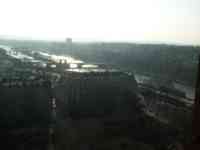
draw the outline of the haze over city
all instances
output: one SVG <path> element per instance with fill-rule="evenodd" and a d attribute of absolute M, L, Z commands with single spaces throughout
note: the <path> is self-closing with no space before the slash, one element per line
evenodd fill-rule
<path fill-rule="evenodd" d="M 0 141 L 5 150 L 130 150 L 200 150 L 200 93 L 199 89 L 200 83 L 200 0 L 194 0 L 5 0 L 0 2 L 0 16 L 1 20 L 0 33 Z"/>
<path fill-rule="evenodd" d="M 132 42 L 175 43 L 195 45 L 200 45 L 200 13 L 199 9 L 200 5 L 200 0 L 118 0 L 100 0 L 102 1 L 94 0 L 50 0 L 52 1 L 44 0 L 21 0 L 15 1 L 7 0 L 5 1 L 1 1 L 0 12 L 1 23 L 0 30 L 0 37 L 3 38 L 39 39 L 48 40 L 63 40 L 67 37 L 71 37 L 78 41 L 113 41 Z"/>

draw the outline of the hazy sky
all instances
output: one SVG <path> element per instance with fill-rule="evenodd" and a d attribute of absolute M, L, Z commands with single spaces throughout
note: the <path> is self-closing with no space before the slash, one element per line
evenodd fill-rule
<path fill-rule="evenodd" d="M 66 37 L 71 37 L 76 40 L 90 41 L 94 40 L 107 41 L 124 41 L 133 42 L 137 41 L 144 42 L 160 42 L 173 43 L 196 44 L 200 45 L 200 0 L 0 0 L 0 35 L 6 36 L 4 35 L 23 37 L 27 37 L 36 39 L 62 40 Z"/>

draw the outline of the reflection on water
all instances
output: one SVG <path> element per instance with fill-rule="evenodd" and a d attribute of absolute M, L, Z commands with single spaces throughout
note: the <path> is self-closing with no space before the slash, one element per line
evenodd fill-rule
<path fill-rule="evenodd" d="M 76 64 L 72 63 L 68 65 L 70 66 L 68 67 L 73 68 L 77 68 L 79 66 Z"/>
<path fill-rule="evenodd" d="M 186 93 L 186 97 L 191 98 L 189 99 L 194 99 L 195 95 L 195 89 L 191 87 L 183 85 L 178 83 L 174 83 L 174 87 L 177 89 L 184 91 Z"/>
<path fill-rule="evenodd" d="M 82 65 L 82 68 L 98 68 L 98 65 L 89 64 L 86 64 Z"/>
<path fill-rule="evenodd" d="M 34 58 L 30 56 L 24 54 L 20 52 L 15 52 L 17 51 L 12 50 L 12 48 L 7 46 L 1 45 L 0 44 L 0 48 L 4 49 L 6 52 L 6 54 L 14 58 L 19 59 L 26 61 L 34 61 Z"/>
<path fill-rule="evenodd" d="M 45 59 L 53 61 L 56 63 L 64 63 L 69 64 L 69 68 L 71 69 L 67 69 L 67 71 L 82 72 L 104 72 L 107 70 L 103 69 L 100 69 L 98 65 L 92 64 L 84 64 L 86 63 L 82 61 L 74 58 L 70 56 L 63 56 L 52 54 L 51 54 L 44 52 L 35 52 L 37 53 Z"/>
<path fill-rule="evenodd" d="M 95 68 L 97 69 L 93 68 L 92 69 L 86 68 L 74 68 L 76 69 L 71 68 L 70 69 L 66 69 L 66 71 L 77 72 L 82 72 L 86 73 L 89 72 L 87 73 L 92 72 L 103 72 L 101 73 L 108 72 L 118 72 L 118 70 L 114 69 L 108 69 L 110 70 L 99 68 Z"/>
<path fill-rule="evenodd" d="M 148 76 L 141 75 L 137 74 L 135 74 L 136 81 L 139 83 L 144 83 L 148 82 L 151 78 Z"/>
<path fill-rule="evenodd" d="M 193 91 L 195 91 L 193 87 L 187 86 L 179 83 L 173 82 L 173 84 L 174 88 L 175 88 L 186 93 L 186 97 L 192 99 L 194 99 L 195 92 Z M 137 82 L 142 84 L 145 83 L 149 83 L 150 79 L 151 80 L 153 79 L 149 76 L 142 75 L 138 74 L 135 74 L 135 77 Z"/>
<path fill-rule="evenodd" d="M 64 63 L 66 63 L 64 62 L 71 64 L 79 64 L 83 63 L 83 61 L 72 58 L 74 57 L 68 56 L 64 56 L 52 54 L 47 53 L 43 52 L 35 52 L 39 54 L 43 57 L 43 58 L 54 61 L 57 63 L 61 63 L 59 62 Z"/>
<path fill-rule="evenodd" d="M 72 64 L 76 64 L 83 63 L 83 61 L 77 60 L 69 56 L 61 56 L 55 55 L 51 55 L 51 59 L 57 62 L 59 62 L 59 60 L 66 60 L 68 64 L 69 63 Z"/>

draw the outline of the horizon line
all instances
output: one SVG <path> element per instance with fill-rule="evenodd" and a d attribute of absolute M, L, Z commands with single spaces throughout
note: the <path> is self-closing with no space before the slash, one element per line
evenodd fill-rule
<path fill-rule="evenodd" d="M 192 44 L 180 42 L 175 42 L 153 41 L 136 40 L 130 41 L 132 40 L 87 40 L 73 40 L 75 39 L 79 39 L 81 38 L 77 38 L 67 37 L 62 39 L 64 40 L 59 39 L 55 40 L 57 39 L 38 38 L 23 37 L 15 36 L 0 35 L 0 40 L 6 40 L 25 41 L 31 41 L 52 42 L 52 43 L 54 42 L 65 43 L 67 38 L 71 38 L 72 39 L 72 43 L 80 43 L 84 44 L 95 43 L 118 43 L 135 44 L 148 45 L 146 44 L 158 45 L 181 46 L 185 46 L 200 47 L 200 44 Z"/>

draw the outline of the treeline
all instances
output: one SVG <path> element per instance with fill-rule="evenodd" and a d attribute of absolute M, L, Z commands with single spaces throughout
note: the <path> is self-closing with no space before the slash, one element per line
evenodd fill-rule
<path fill-rule="evenodd" d="M 200 47 L 188 46 L 161 45 L 145 44 L 140 44 L 118 43 L 94 43 L 92 44 L 73 44 L 72 49 L 65 47 L 65 49 L 61 48 L 57 49 L 57 47 L 53 48 L 54 52 L 64 54 L 69 54 L 73 56 L 83 60 L 87 62 L 96 63 L 105 63 L 109 65 L 121 68 L 126 70 L 138 72 L 144 74 L 149 74 L 160 77 L 165 78 L 168 80 L 173 80 L 181 82 L 188 85 L 194 86 L 196 77 L 197 66 L 198 62 L 198 56 L 200 52 Z"/>

